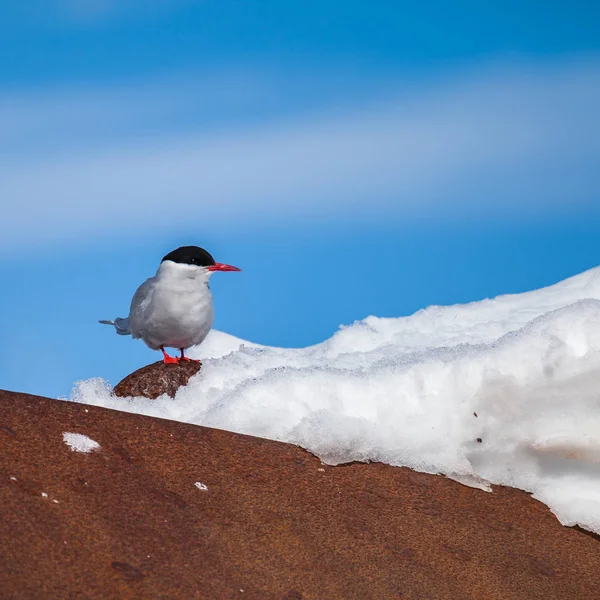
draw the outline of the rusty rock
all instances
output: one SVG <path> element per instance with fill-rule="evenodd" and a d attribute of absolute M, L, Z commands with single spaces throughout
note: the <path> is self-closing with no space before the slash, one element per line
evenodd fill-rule
<path fill-rule="evenodd" d="M 114 387 L 114 395 L 121 397 L 141 396 L 154 399 L 164 394 L 174 397 L 179 388 L 186 385 L 191 377 L 197 374 L 201 368 L 201 363 L 193 361 L 183 361 L 178 364 L 168 364 L 158 361 L 137 370 L 126 377 Z"/>
<path fill-rule="evenodd" d="M 375 463 L 330 467 L 296 446 L 171 421 L 56 400 L 0 391 L 0 411 L 4 427 L 15 433 L 0 437 L 0 598 L 14 600 L 144 600 L 149 599 L 338 600 L 590 600 L 600 598 L 600 543 L 595 536 L 561 525 L 548 508 L 522 491 L 495 486 L 493 493 L 468 488 L 446 478 Z M 83 433 L 101 445 L 92 453 L 73 452 L 63 441 L 63 432 Z"/>

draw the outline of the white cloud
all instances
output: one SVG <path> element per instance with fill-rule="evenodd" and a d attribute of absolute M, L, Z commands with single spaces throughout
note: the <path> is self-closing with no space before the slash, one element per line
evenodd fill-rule
<path fill-rule="evenodd" d="M 60 10 L 68 17 L 76 21 L 89 22 L 95 22 L 117 17 L 133 15 L 137 17 L 141 15 L 153 15 L 166 12 L 171 12 L 182 6 L 201 3 L 201 0 L 55 0 Z"/>
<path fill-rule="evenodd" d="M 182 6 L 192 4 L 200 0 L 29 0 L 20 6 L 12 7 L 13 15 L 17 17 L 20 23 L 34 24 L 38 26 L 54 26 L 58 23 L 65 23 L 69 25 L 91 25 L 100 24 L 111 19 L 132 16 L 156 15 L 163 12 L 172 11 Z"/>
<path fill-rule="evenodd" d="M 60 11 L 64 13 L 68 16 L 77 20 L 82 20 L 86 21 L 102 19 L 109 17 L 119 10 L 119 5 L 123 4 L 127 6 L 128 2 L 121 3 L 116 0 L 59 0 L 57 4 Z"/>
<path fill-rule="evenodd" d="M 356 106 L 351 103 L 352 89 L 343 90 L 345 101 L 333 98 L 310 111 L 279 111 L 278 119 L 256 110 L 250 120 L 242 120 L 244 102 L 233 102 L 233 111 L 219 111 L 224 99 L 248 96 L 248 107 L 289 102 L 284 88 L 293 89 L 292 77 L 254 78 L 247 76 L 221 79 L 221 88 L 205 78 L 204 84 L 172 85 L 173 80 L 99 92 L 60 92 L 48 105 L 43 94 L 22 96 L 18 107 L 0 97 L 0 138 L 5 167 L 0 167 L 0 196 L 4 203 L 0 239 L 4 246 L 20 241 L 37 242 L 152 227 L 174 227 L 210 219 L 325 218 L 404 217 L 433 214 L 519 216 L 527 214 L 584 210 L 599 206 L 600 178 L 595 165 L 600 149 L 600 123 L 596 116 L 600 98 L 600 61 L 590 60 L 532 68 L 492 68 L 441 79 L 419 87 L 400 80 L 373 87 L 367 102 L 363 91 L 356 90 Z M 161 128 L 164 119 L 172 124 Z"/>

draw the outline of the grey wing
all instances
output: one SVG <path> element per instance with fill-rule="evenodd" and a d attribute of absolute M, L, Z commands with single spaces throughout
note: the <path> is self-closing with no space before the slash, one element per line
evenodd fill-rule
<path fill-rule="evenodd" d="M 122 335 L 131 335 L 135 338 L 141 337 L 139 324 L 144 321 L 144 312 L 150 301 L 154 290 L 153 281 L 154 278 L 149 278 L 139 287 L 134 295 L 131 303 L 129 316 L 125 318 L 118 317 L 113 320 L 100 320 L 99 323 L 114 326 L 117 334 Z"/>
<path fill-rule="evenodd" d="M 143 331 L 147 316 L 146 314 L 149 308 L 154 291 L 154 278 L 149 278 L 138 288 L 133 297 L 131 303 L 128 321 L 128 327 L 134 338 L 139 338 L 143 336 Z"/>

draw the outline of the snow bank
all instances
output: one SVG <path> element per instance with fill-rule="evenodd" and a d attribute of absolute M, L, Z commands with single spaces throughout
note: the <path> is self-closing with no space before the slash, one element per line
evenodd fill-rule
<path fill-rule="evenodd" d="M 204 368 L 175 398 L 116 400 L 106 382 L 96 379 L 76 383 L 71 400 L 235 431 L 300 444 L 330 464 L 352 461 L 380 461 L 433 473 L 443 473 L 466 484 L 489 489 L 489 482 L 526 489 L 551 508 L 564 524 L 579 524 L 600 534 L 600 267 L 543 290 L 443 308 L 435 305 L 406 318 L 369 318 L 342 329 L 326 342 L 304 349 L 282 349 L 249 344 L 215 331 L 201 347 L 191 350 L 190 356 L 204 359 Z"/>

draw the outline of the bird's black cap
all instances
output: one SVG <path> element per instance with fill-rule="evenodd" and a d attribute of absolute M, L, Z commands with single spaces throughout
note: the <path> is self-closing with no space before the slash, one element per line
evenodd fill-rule
<path fill-rule="evenodd" d="M 168 260 L 176 263 L 193 265 L 207 267 L 216 264 L 211 254 L 202 248 L 195 246 L 184 246 L 172 251 L 163 258 L 161 262 L 167 261 Z"/>

